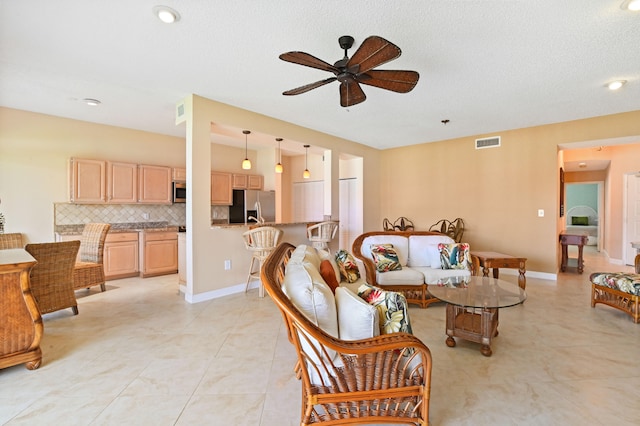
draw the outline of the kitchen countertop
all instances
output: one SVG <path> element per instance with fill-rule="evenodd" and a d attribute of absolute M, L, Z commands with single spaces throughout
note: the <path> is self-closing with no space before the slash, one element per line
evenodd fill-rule
<path fill-rule="evenodd" d="M 115 223 L 111 225 L 110 233 L 133 232 L 138 232 L 142 231 L 147 232 L 156 232 L 167 231 L 178 232 L 178 225 L 170 225 L 166 222 L 132 222 L 130 223 Z M 59 235 L 73 235 L 82 234 L 84 224 L 75 224 L 71 225 L 59 225 L 55 226 L 55 233 Z"/>
<path fill-rule="evenodd" d="M 315 221 L 309 222 L 304 222 L 289 222 L 283 223 L 267 222 L 260 224 L 252 222 L 247 224 L 243 223 L 225 224 L 215 223 L 211 225 L 212 229 L 224 229 L 231 228 L 263 226 L 272 226 L 276 227 L 280 226 L 301 225 L 301 224 L 306 225 L 320 223 Z"/>

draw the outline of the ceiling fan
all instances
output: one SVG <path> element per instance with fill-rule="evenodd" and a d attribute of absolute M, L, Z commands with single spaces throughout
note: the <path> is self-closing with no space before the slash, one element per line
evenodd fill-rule
<path fill-rule="evenodd" d="M 339 45 L 344 51 L 344 57 L 332 65 L 305 52 L 294 51 L 281 54 L 279 59 L 286 61 L 326 71 L 332 72 L 335 76 L 283 92 L 283 95 L 297 95 L 322 86 L 337 80 L 340 84 L 340 103 L 342 107 L 348 107 L 363 102 L 367 98 L 359 84 L 365 84 L 400 93 L 407 93 L 415 87 L 419 78 L 418 72 L 398 70 L 374 70 L 373 68 L 397 58 L 401 55 L 401 48 L 379 36 L 371 36 L 366 38 L 350 59 L 347 54 L 347 50 L 353 46 L 354 39 L 350 36 L 341 36 L 339 40 Z"/>

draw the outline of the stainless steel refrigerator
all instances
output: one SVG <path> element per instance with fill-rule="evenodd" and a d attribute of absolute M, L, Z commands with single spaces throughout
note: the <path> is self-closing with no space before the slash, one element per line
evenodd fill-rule
<path fill-rule="evenodd" d="M 269 223 L 275 222 L 275 191 L 239 190 L 233 190 L 233 204 L 229 209 L 229 223 L 249 223 L 263 221 Z"/>

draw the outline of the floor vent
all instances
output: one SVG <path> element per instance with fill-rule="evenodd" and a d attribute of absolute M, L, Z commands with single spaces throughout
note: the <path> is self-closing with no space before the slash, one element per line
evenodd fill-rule
<path fill-rule="evenodd" d="M 478 149 L 500 147 L 501 143 L 500 136 L 493 136 L 495 137 L 484 138 L 475 140 L 475 148 Z"/>

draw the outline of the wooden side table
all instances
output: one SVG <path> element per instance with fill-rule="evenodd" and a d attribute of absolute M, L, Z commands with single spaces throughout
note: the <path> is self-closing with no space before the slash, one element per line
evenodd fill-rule
<path fill-rule="evenodd" d="M 519 273 L 518 280 L 518 284 L 520 288 L 525 289 L 526 285 L 526 279 L 525 275 L 526 271 L 526 258 L 516 257 L 501 253 L 495 252 L 478 252 L 472 251 L 471 255 L 476 256 L 479 260 L 480 265 L 483 269 L 483 276 L 488 277 L 490 268 L 493 268 L 493 278 L 498 279 L 499 277 L 499 268 L 509 268 L 518 269 Z"/>
<path fill-rule="evenodd" d="M 574 245 L 578 246 L 577 269 L 578 273 L 582 273 L 584 269 L 583 250 L 584 245 L 586 245 L 588 241 L 588 235 L 585 233 L 574 233 L 570 234 L 562 232 L 559 237 L 560 243 L 562 246 L 562 252 L 561 271 L 565 273 L 568 263 L 568 245 Z"/>

